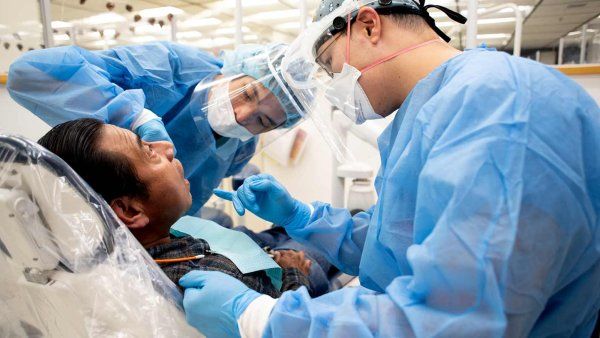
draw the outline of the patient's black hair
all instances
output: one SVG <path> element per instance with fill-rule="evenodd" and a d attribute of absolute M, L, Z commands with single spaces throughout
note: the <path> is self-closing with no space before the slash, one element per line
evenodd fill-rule
<path fill-rule="evenodd" d="M 123 155 L 98 149 L 101 134 L 104 123 L 98 119 L 84 118 L 67 122 L 57 125 L 41 138 L 38 143 L 61 158 L 76 172 L 98 193 L 109 203 L 120 197 L 130 197 L 148 199 L 148 189 L 140 180 L 131 162 Z"/>

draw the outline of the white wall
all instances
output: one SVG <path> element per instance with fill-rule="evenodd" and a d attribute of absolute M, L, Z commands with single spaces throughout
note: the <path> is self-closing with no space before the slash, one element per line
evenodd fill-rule
<path fill-rule="evenodd" d="M 10 97 L 4 85 L 0 85 L 0 132 L 11 134 L 15 134 L 24 136 L 32 140 L 37 140 L 47 132 L 51 128 L 36 116 L 24 108 L 19 105 L 14 101 Z"/>
<path fill-rule="evenodd" d="M 586 90 L 596 101 L 600 106 L 600 75 L 580 75 L 576 76 L 571 76 L 572 79 L 586 89 Z"/>
<path fill-rule="evenodd" d="M 11 62 L 30 48 L 39 49 L 42 39 L 42 32 L 40 20 L 38 0 L 0 0 L 0 40 L 2 40 L 2 44 L 0 44 L 0 74 L 6 73 Z M 21 43 L 24 48 L 20 52 L 16 47 L 16 43 Z M 10 47 L 7 51 L 3 45 L 4 41 L 10 43 Z M 22 32 L 19 40 L 12 35 L 18 32 Z"/>

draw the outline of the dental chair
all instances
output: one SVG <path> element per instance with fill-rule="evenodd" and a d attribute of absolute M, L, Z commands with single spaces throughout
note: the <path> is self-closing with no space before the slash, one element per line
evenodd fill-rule
<path fill-rule="evenodd" d="M 168 279 L 143 248 L 114 214 L 109 206 L 62 160 L 37 144 L 20 137 L 0 135 L 0 337 L 176 337 L 197 337 L 201 335 L 186 323 L 181 304 L 182 298 L 176 286 Z"/>

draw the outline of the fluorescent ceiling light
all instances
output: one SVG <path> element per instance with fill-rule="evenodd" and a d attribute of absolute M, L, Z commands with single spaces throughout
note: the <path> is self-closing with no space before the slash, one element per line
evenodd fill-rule
<path fill-rule="evenodd" d="M 1 24 L 0 25 L 0 29 L 2 29 L 3 30 L 8 28 L 8 26 Z"/>
<path fill-rule="evenodd" d="M 290 22 L 279 24 L 278 24 L 273 27 L 279 30 L 287 30 L 285 31 L 294 30 L 300 30 L 300 22 L 298 21 L 290 21 Z M 306 24 L 307 28 L 310 24 L 312 22 L 309 20 L 308 19 Z"/>
<path fill-rule="evenodd" d="M 484 24 L 482 25 L 489 24 L 494 24 L 507 23 L 516 22 L 516 18 L 514 17 L 508 17 L 506 18 L 500 18 L 482 19 L 478 20 L 478 24 Z"/>
<path fill-rule="evenodd" d="M 518 9 L 526 15 L 532 10 L 533 6 L 523 5 L 522 6 L 518 6 Z M 442 11 L 431 12 L 431 16 L 434 18 L 447 17 Z M 507 7 L 493 13 L 514 13 L 514 11 L 512 7 Z M 492 7 L 478 8 L 478 11 L 477 9 L 478 14 L 482 14 L 488 11 L 495 6 L 490 6 Z M 460 14 L 468 18 L 468 10 L 464 10 L 460 12 Z"/>
<path fill-rule="evenodd" d="M 216 18 L 192 18 L 179 23 L 179 27 L 184 28 L 194 28 L 207 27 L 221 25 L 222 21 Z"/>
<path fill-rule="evenodd" d="M 70 39 L 70 37 L 66 34 L 54 34 L 53 37 L 55 41 L 69 41 Z"/>
<path fill-rule="evenodd" d="M 54 29 L 60 29 L 69 28 L 73 27 L 73 24 L 69 22 L 61 21 L 52 21 L 51 26 Z"/>
<path fill-rule="evenodd" d="M 100 25 L 104 24 L 117 23 L 126 22 L 126 18 L 118 14 L 111 12 L 107 12 L 109 13 L 104 13 L 88 17 L 80 20 L 83 24 L 90 25 Z"/>
<path fill-rule="evenodd" d="M 509 38 L 512 36 L 509 34 L 500 33 L 496 33 L 494 34 L 479 34 L 477 35 L 477 39 L 483 40 L 490 39 L 504 39 Z"/>
<path fill-rule="evenodd" d="M 577 32 L 571 32 L 566 35 L 568 36 L 575 36 L 581 34 L 581 32 L 579 31 L 575 31 Z"/>
<path fill-rule="evenodd" d="M 243 39 L 245 43 L 246 42 L 257 42 L 259 39 L 258 35 L 254 34 L 250 34 L 248 35 L 244 35 Z"/>
<path fill-rule="evenodd" d="M 89 43 L 94 47 L 102 48 L 106 45 L 110 46 L 118 44 L 117 43 L 117 41 L 113 39 L 109 40 L 100 40 Z"/>
<path fill-rule="evenodd" d="M 116 34 L 116 30 L 111 28 L 112 29 L 104 29 L 103 34 L 105 38 L 110 38 L 110 39 L 114 38 Z"/>
<path fill-rule="evenodd" d="M 223 27 L 225 28 L 220 28 L 214 31 L 214 35 L 231 35 L 235 34 L 235 27 Z M 249 28 L 245 26 L 243 26 L 242 29 L 242 33 L 249 33 L 251 32 Z"/>
<path fill-rule="evenodd" d="M 135 43 L 143 43 L 155 41 L 157 40 L 156 37 L 150 35 L 147 35 L 143 36 L 135 36 L 128 39 L 129 40 Z"/>
<path fill-rule="evenodd" d="M 278 0 L 242 0 L 242 8 L 251 8 L 267 6 L 275 6 L 280 4 Z M 220 9 L 232 9 L 236 7 L 236 0 L 226 0 L 221 2 L 221 4 L 214 7 Z"/>
<path fill-rule="evenodd" d="M 287 10 L 267 11 L 248 16 L 244 18 L 245 21 L 256 22 L 260 22 L 276 20 L 289 20 L 296 19 L 300 17 L 300 11 L 295 9 L 290 9 L 292 10 Z"/>
<path fill-rule="evenodd" d="M 218 37 L 220 38 L 210 39 L 201 39 L 193 43 L 191 43 L 191 45 L 206 49 L 221 47 L 225 46 L 232 45 L 234 44 L 234 40 L 230 38 Z"/>
<path fill-rule="evenodd" d="M 184 11 L 178 8 L 170 6 L 166 6 L 168 7 L 161 7 L 141 10 L 139 13 L 142 17 L 148 17 L 146 18 L 155 17 L 164 17 L 168 15 L 169 14 L 177 15 L 181 15 L 185 13 Z"/>
<path fill-rule="evenodd" d="M 180 39 L 193 39 L 202 37 L 202 35 L 200 32 L 196 31 L 187 31 L 183 32 L 178 32 L 177 34 L 177 38 Z"/>
<path fill-rule="evenodd" d="M 165 35 L 167 34 L 167 30 L 160 27 L 160 26 L 156 25 L 152 25 L 144 23 L 145 24 L 140 24 L 135 26 L 134 25 L 136 34 L 145 35 L 151 34 L 158 35 Z"/>
<path fill-rule="evenodd" d="M 81 38 L 85 38 L 89 39 L 96 40 L 101 38 L 100 33 L 96 31 L 97 32 L 88 31 L 81 35 L 78 35 L 78 40 L 81 36 Z"/>
<path fill-rule="evenodd" d="M 296 21 L 292 21 L 294 22 L 289 22 L 282 24 L 276 25 L 275 27 L 276 29 L 285 30 L 296 30 L 300 29 L 300 23 Z"/>

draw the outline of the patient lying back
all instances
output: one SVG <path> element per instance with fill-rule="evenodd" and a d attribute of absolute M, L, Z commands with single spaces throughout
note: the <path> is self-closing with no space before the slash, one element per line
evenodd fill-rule
<path fill-rule="evenodd" d="M 175 258 L 205 255 L 203 259 L 161 264 L 161 268 L 175 284 L 186 273 L 194 269 L 218 271 L 231 275 L 258 292 L 277 298 L 282 291 L 293 290 L 301 286 L 309 287 L 307 276 L 309 265 L 300 252 L 282 251 L 277 254 L 276 260 L 283 269 L 283 284 L 281 291 L 276 288 L 264 271 L 244 274 L 226 257 L 211 252 L 209 244 L 204 240 L 190 237 L 174 238 L 169 235 L 170 228 L 190 208 L 192 200 L 189 183 L 185 178 L 183 167 L 180 161 L 175 158 L 173 146 L 168 142 L 146 142 L 130 131 L 92 119 L 80 119 L 57 125 L 37 142 L 64 160 L 98 193 L 105 199 L 118 217 L 155 259 Z"/>

